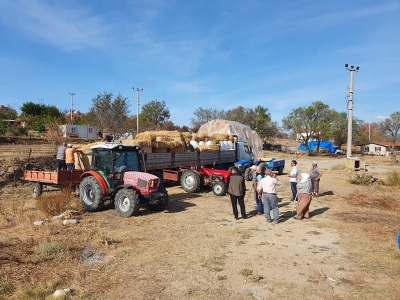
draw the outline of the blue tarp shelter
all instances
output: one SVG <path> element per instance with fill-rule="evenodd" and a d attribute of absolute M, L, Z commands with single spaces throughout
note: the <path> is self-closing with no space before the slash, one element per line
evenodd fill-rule
<path fill-rule="evenodd" d="M 337 149 L 338 148 L 331 143 L 332 142 L 325 141 L 321 141 L 320 144 L 319 148 L 322 149 L 328 150 L 330 154 L 331 153 L 335 153 L 335 152 Z M 310 151 L 312 152 L 316 150 L 317 146 L 317 141 L 312 141 L 307 143 Z M 297 150 L 306 151 L 306 147 L 302 144 L 300 144 Z"/>

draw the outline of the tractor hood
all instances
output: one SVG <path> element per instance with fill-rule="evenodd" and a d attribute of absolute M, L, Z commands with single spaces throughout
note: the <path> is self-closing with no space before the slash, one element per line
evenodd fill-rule
<path fill-rule="evenodd" d="M 148 173 L 132 171 L 126 171 L 123 176 L 124 184 L 134 186 L 139 190 L 141 194 L 147 194 L 157 192 L 160 183 L 160 179 L 156 176 Z"/>

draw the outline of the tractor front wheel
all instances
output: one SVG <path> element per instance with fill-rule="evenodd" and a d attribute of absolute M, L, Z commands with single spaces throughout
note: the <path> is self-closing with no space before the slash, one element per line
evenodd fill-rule
<path fill-rule="evenodd" d="M 224 196 L 226 193 L 226 188 L 224 182 L 218 181 L 213 184 L 212 189 L 213 193 L 217 196 Z"/>
<path fill-rule="evenodd" d="M 130 217 L 136 215 L 138 215 L 139 211 L 139 198 L 137 194 L 133 189 L 129 188 L 123 188 L 118 191 L 115 197 L 114 203 L 117 213 L 122 217 Z"/>

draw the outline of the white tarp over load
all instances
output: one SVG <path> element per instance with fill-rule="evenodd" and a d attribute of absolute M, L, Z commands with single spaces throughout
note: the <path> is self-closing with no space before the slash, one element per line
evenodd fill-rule
<path fill-rule="evenodd" d="M 265 156 L 262 149 L 263 147 L 263 143 L 261 139 L 257 133 L 248 126 L 237 122 L 228 120 L 216 119 L 217 120 L 212 120 L 207 123 L 203 124 L 199 129 L 198 133 L 203 133 L 209 136 L 216 133 L 220 133 L 224 134 L 235 135 L 244 139 L 253 152 L 253 156 L 258 158 Z"/>

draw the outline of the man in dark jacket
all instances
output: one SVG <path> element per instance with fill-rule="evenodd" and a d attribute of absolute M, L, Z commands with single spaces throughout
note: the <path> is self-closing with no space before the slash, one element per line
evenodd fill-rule
<path fill-rule="evenodd" d="M 236 166 L 231 168 L 232 172 L 229 181 L 227 193 L 230 197 L 234 216 L 235 216 L 235 219 L 238 219 L 238 214 L 237 203 L 239 203 L 241 214 L 243 219 L 247 218 L 245 208 L 244 199 L 246 191 L 246 189 L 245 182 L 243 177 L 239 172 L 238 168 Z"/>

